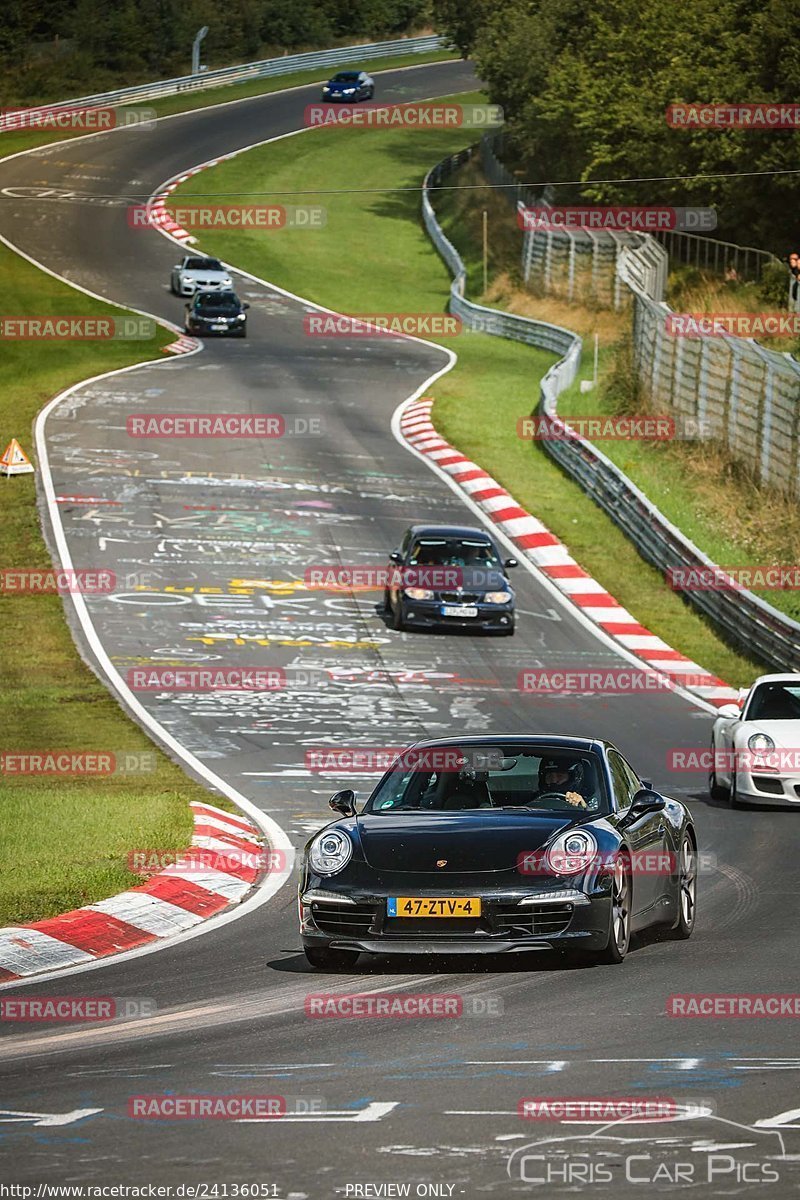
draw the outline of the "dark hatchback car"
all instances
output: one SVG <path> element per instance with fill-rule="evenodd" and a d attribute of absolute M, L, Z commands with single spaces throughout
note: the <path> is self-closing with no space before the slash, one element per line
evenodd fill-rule
<path fill-rule="evenodd" d="M 364 71 L 351 70 L 339 72 L 335 75 L 323 86 L 321 99 L 332 102 L 354 102 L 364 99 L 373 99 L 375 92 L 374 80 Z"/>
<path fill-rule="evenodd" d="M 247 322 L 246 311 L 251 306 L 242 302 L 233 291 L 215 292 L 201 292 L 195 294 L 191 301 L 186 305 L 185 330 L 188 334 L 247 337 Z"/>
<path fill-rule="evenodd" d="M 454 628 L 478 630 L 504 636 L 513 636 L 515 624 L 515 599 L 505 571 L 518 565 L 515 558 L 503 559 L 495 542 L 487 532 L 479 528 L 454 526 L 414 525 L 407 530 L 398 549 L 390 554 L 388 586 L 384 589 L 384 610 L 394 629 Z"/>
<path fill-rule="evenodd" d="M 305 955 L 313 966 L 342 969 L 355 964 L 359 954 L 476 954 L 575 949 L 597 960 L 618 964 L 626 956 L 632 934 L 649 926 L 661 926 L 677 940 L 691 936 L 696 914 L 697 843 L 691 815 L 682 802 L 656 793 L 610 742 L 574 737 L 509 735 L 419 742 L 400 755 L 357 814 L 353 791 L 340 791 L 329 802 L 338 817 L 306 844 L 299 887 L 300 926 Z"/>

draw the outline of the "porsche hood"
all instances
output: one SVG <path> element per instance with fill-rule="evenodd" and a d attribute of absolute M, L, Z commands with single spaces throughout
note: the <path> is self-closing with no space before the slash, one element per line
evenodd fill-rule
<path fill-rule="evenodd" d="M 488 819 L 484 809 L 466 812 L 394 815 L 363 814 L 356 819 L 364 857 L 369 866 L 378 871 L 430 873 L 443 877 L 453 873 L 507 871 L 515 868 L 520 854 L 532 852 L 544 846 L 556 832 L 574 823 L 568 815 L 493 812 Z"/>

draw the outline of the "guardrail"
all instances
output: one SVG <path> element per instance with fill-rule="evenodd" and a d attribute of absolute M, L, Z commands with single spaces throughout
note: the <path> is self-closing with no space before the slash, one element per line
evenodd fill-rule
<path fill-rule="evenodd" d="M 567 427 L 557 413 L 557 396 L 577 378 L 582 348 L 580 336 L 566 329 L 476 305 L 465 298 L 466 268 L 458 252 L 442 231 L 430 202 L 429 192 L 471 158 L 475 147 L 445 159 L 430 171 L 424 180 L 422 204 L 424 225 L 454 277 L 450 290 L 450 311 L 461 317 L 467 327 L 522 341 L 563 355 L 541 381 L 537 413 L 553 431 L 555 437 L 542 440 L 542 446 L 627 535 L 644 559 L 666 573 L 669 568 L 716 570 L 716 565 L 659 511 L 613 462 L 593 445 L 575 432 L 564 437 Z M 778 670 L 800 670 L 800 624 L 747 591 L 708 590 L 683 592 L 685 599 L 702 612 L 735 643 Z"/>
<path fill-rule="evenodd" d="M 477 148 L 473 147 L 446 158 L 426 175 L 423 185 L 422 200 L 423 222 L 435 245 L 454 277 L 450 289 L 449 311 L 460 317 L 465 326 L 469 329 L 522 342 L 559 354 L 561 358 L 548 372 L 543 382 L 555 395 L 575 380 L 579 368 L 582 346 L 581 338 L 574 332 L 558 326 L 479 305 L 465 298 L 466 268 L 460 256 L 439 225 L 430 200 L 430 192 L 472 157 Z"/>
<path fill-rule="evenodd" d="M 567 427 L 556 413 L 556 397 L 542 394 L 537 412 L 554 432 L 554 438 L 542 441 L 543 447 L 628 536 L 644 559 L 665 573 L 670 569 L 718 570 L 715 564 L 659 511 L 620 469 L 592 444 L 576 433 L 570 438 L 557 435 Z M 746 590 L 684 591 L 683 596 L 749 654 L 779 670 L 800 670 L 800 624 Z"/>
<path fill-rule="evenodd" d="M 272 76 L 278 76 L 301 70 L 335 66 L 363 60 L 427 52 L 448 47 L 449 39 L 429 34 L 423 37 L 398 39 L 284 56 L 176 78 L 53 103 L 32 108 L 23 108 L 17 124 L 13 124 L 13 113 L 5 113 L 1 131 L 21 127 L 24 121 L 27 127 L 36 113 L 50 113 L 62 110 L 122 105 Z"/>

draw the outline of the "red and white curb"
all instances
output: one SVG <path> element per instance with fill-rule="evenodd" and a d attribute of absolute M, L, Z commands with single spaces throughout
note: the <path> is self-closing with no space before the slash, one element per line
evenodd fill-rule
<path fill-rule="evenodd" d="M 183 931 L 242 901 L 252 888 L 260 873 L 257 865 L 264 838 L 249 820 L 206 803 L 192 802 L 194 832 L 191 846 L 218 853 L 211 858 L 224 863 L 224 870 L 195 861 L 168 867 L 140 886 L 66 913 L 27 925 L 0 929 L 0 982 L 13 981 L 47 971 L 86 964 L 103 957 L 127 951 Z"/>
<path fill-rule="evenodd" d="M 162 348 L 162 353 L 169 353 L 177 355 L 183 354 L 192 353 L 199 348 L 199 342 L 195 339 L 187 335 L 181 334 L 174 342 Z"/>
<path fill-rule="evenodd" d="M 162 190 L 154 196 L 147 206 L 150 225 L 159 229 L 175 239 L 188 245 L 194 244 L 197 240 L 191 232 L 184 229 L 170 214 L 166 206 L 171 193 L 193 176 L 228 159 L 236 156 L 237 151 L 208 161 L 190 169 L 164 186 Z"/>
<path fill-rule="evenodd" d="M 676 684 L 714 706 L 735 702 L 739 692 L 666 643 L 643 626 L 573 559 L 565 545 L 540 521 L 520 506 L 510 494 L 484 470 L 453 447 L 438 434 L 431 420 L 432 398 L 423 398 L 409 403 L 401 414 L 399 426 L 402 436 L 411 447 L 431 460 L 452 478 L 504 533 L 514 541 L 524 555 L 587 617 L 622 646 Z"/>

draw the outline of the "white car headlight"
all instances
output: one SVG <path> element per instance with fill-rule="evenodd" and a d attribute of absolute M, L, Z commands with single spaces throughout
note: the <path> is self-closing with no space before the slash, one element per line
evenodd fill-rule
<path fill-rule="evenodd" d="M 775 743 L 769 736 L 760 732 L 750 736 L 748 740 L 748 748 L 753 751 L 760 752 L 772 752 L 775 748 Z"/>
<path fill-rule="evenodd" d="M 546 863 L 553 873 L 561 875 L 571 875 L 585 872 L 596 858 L 598 848 L 595 837 L 589 832 L 583 829 L 576 829 L 559 834 L 546 851 Z"/>
<path fill-rule="evenodd" d="M 433 591 L 425 588 L 410 587 L 405 589 L 404 593 L 407 598 L 418 601 L 427 600 L 431 600 L 435 597 Z"/>
<path fill-rule="evenodd" d="M 332 829 L 322 832 L 312 843 L 309 854 L 309 861 L 314 871 L 318 874 L 328 876 L 340 872 L 347 864 L 352 856 L 353 846 L 349 837 L 342 830 Z"/>
<path fill-rule="evenodd" d="M 509 602 L 513 599 L 511 593 L 507 591 L 495 591 L 486 593 L 484 597 L 484 602 L 491 604 L 504 604 Z"/>

